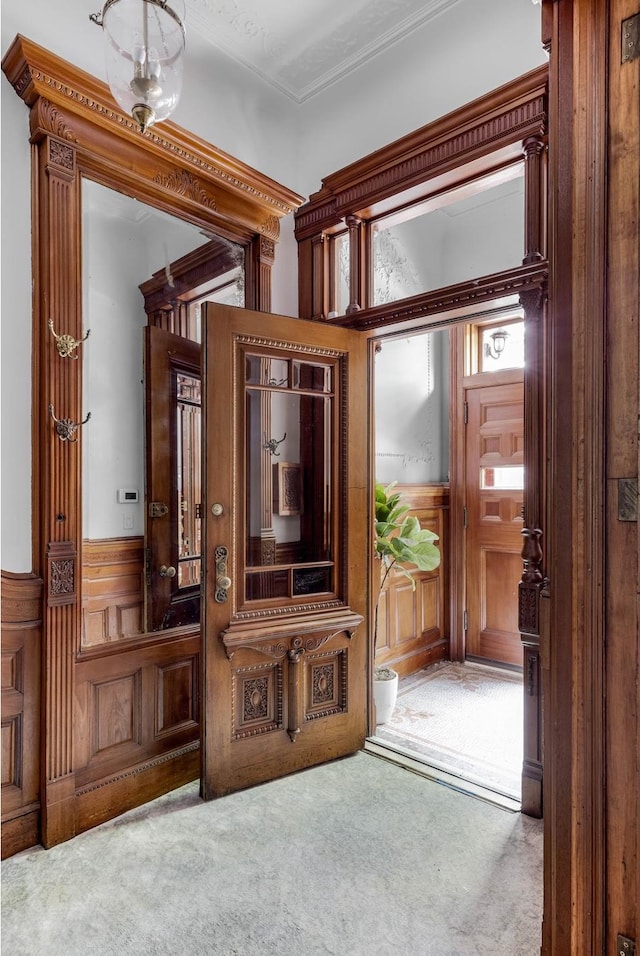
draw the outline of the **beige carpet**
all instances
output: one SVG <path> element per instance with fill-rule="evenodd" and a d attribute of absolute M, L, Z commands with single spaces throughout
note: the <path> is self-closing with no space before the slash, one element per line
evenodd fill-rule
<path fill-rule="evenodd" d="M 523 741 L 523 695 L 521 674 L 476 663 L 440 662 L 401 681 L 396 708 L 389 723 L 376 727 L 376 737 L 417 754 L 432 766 L 486 788 L 519 800 L 520 796 Z"/>
<path fill-rule="evenodd" d="M 2 863 L 2 956 L 499 956 L 536 956 L 540 952 L 542 904 L 542 822 L 491 806 L 367 754 L 360 754 L 208 803 L 200 801 L 195 783 L 50 850 L 30 850 Z"/>

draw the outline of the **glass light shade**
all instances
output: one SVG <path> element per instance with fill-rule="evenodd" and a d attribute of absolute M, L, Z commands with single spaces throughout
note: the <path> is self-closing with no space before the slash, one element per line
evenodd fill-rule
<path fill-rule="evenodd" d="M 182 89 L 185 36 L 184 26 L 185 6 L 183 0 L 108 0 L 103 9 L 102 24 L 106 39 L 106 57 L 108 81 L 113 95 L 120 107 L 138 122 L 142 132 L 149 126 L 168 117 L 177 105 Z"/>

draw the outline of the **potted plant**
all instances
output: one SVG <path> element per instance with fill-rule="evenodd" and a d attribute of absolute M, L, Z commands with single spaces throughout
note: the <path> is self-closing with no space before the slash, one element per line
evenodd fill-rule
<path fill-rule="evenodd" d="M 379 585 L 374 614 L 374 698 L 376 709 L 376 724 L 382 724 L 389 720 L 395 706 L 398 684 L 398 673 L 390 667 L 375 666 L 375 655 L 377 644 L 380 597 L 386 581 L 392 570 L 404 575 L 410 582 L 415 591 L 415 579 L 411 570 L 432 571 L 440 565 L 440 552 L 434 543 L 439 538 L 433 531 L 421 528 L 418 518 L 407 514 L 410 510 L 410 505 L 402 501 L 401 493 L 393 490 L 398 482 L 394 481 L 386 486 L 376 481 L 375 494 L 375 510 L 374 543 L 375 555 L 381 562 Z"/>

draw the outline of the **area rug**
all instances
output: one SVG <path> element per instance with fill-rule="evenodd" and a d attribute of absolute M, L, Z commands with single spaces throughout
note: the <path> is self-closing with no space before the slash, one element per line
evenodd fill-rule
<path fill-rule="evenodd" d="M 432 766 L 486 788 L 519 800 L 521 793 L 521 770 L 523 755 L 523 694 L 521 674 L 475 663 L 441 662 L 401 681 L 395 710 L 389 722 L 376 728 L 375 737 L 417 754 Z"/>

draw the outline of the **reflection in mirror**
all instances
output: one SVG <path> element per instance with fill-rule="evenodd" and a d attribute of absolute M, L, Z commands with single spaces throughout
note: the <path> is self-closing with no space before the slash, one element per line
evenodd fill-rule
<path fill-rule="evenodd" d="M 177 397 L 177 449 L 178 545 L 178 589 L 200 585 L 201 578 L 201 380 L 193 376 L 178 374 L 176 383 Z"/>
<path fill-rule="evenodd" d="M 524 320 L 521 316 L 516 318 L 492 323 L 478 327 L 478 343 L 479 347 L 478 364 L 478 371 L 485 372 L 524 367 Z"/>
<path fill-rule="evenodd" d="M 388 216 L 373 224 L 373 260 L 374 306 L 501 271 L 521 265 L 524 254 L 524 168 L 521 162 L 499 173 L 454 189 L 417 206 Z"/>
<path fill-rule="evenodd" d="M 91 411 L 93 429 L 83 434 L 83 643 L 92 644 L 127 638 L 144 631 L 198 621 L 200 568 L 200 411 L 199 351 L 186 365 L 171 369 L 172 384 L 150 394 L 143 361 L 143 330 L 147 324 L 176 335 L 193 349 L 200 340 L 200 306 L 205 300 L 244 305 L 244 252 L 240 246 L 202 232 L 197 227 L 84 178 L 82 185 L 82 268 L 84 329 L 92 329 L 83 353 L 83 407 Z M 194 595 L 187 621 L 172 612 L 173 603 L 190 588 Z M 145 451 L 145 433 L 155 434 L 158 447 Z M 161 417 L 154 432 L 146 418 Z M 157 504 L 158 517 L 151 516 Z"/>
<path fill-rule="evenodd" d="M 247 352 L 245 359 L 246 513 L 245 600 L 250 601 L 273 599 L 293 599 L 312 594 L 331 592 L 334 588 L 331 533 L 332 463 L 331 459 L 334 368 L 330 365 Z"/>
<path fill-rule="evenodd" d="M 395 481 L 402 483 L 435 484 L 449 481 L 450 400 L 449 334 L 446 329 L 381 340 L 375 363 L 375 457 L 376 479 L 385 484 Z"/>

